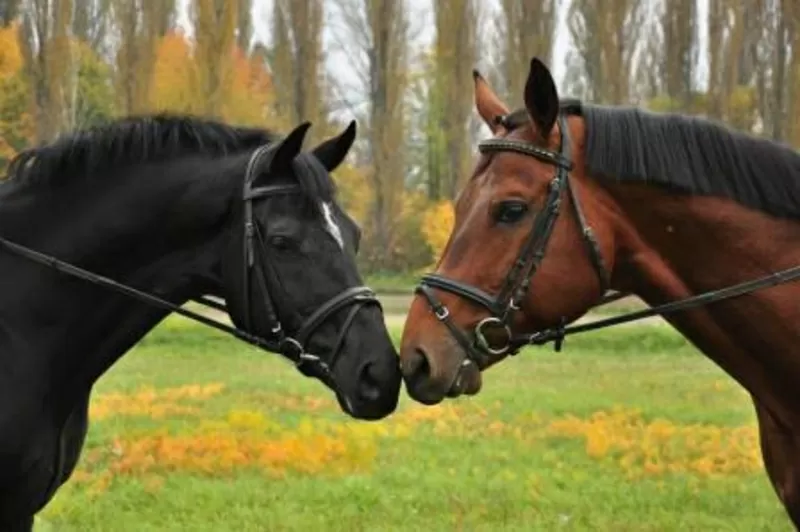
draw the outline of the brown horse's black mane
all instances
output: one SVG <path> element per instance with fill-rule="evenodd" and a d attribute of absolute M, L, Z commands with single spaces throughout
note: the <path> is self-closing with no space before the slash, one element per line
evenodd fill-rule
<path fill-rule="evenodd" d="M 582 116 L 586 123 L 586 162 L 588 171 L 598 177 L 617 180 L 653 183 L 687 194 L 720 196 L 729 198 L 743 205 L 780 217 L 800 219 L 800 153 L 784 144 L 738 131 L 718 122 L 695 116 L 657 113 L 633 107 L 618 107 L 583 104 L 576 100 L 563 100 L 561 106 L 566 114 Z M 528 120 L 526 112 L 522 110 L 509 114 L 505 122 L 512 127 L 517 127 Z"/>
<path fill-rule="evenodd" d="M 233 126 L 220 122 L 188 115 L 165 114 L 158 114 L 126 117 L 93 127 L 74 131 L 46 144 L 21 152 L 10 163 L 8 173 L 9 179 L 45 185 L 62 185 L 84 176 L 107 173 L 109 169 L 156 161 L 198 153 L 217 156 L 246 149 L 252 149 L 278 139 L 277 135 L 268 130 Z"/>

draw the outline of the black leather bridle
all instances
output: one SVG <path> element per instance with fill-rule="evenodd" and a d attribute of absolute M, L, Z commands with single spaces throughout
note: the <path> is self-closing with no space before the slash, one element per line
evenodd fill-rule
<path fill-rule="evenodd" d="M 435 273 L 424 275 L 416 291 L 424 296 L 438 320 L 446 326 L 467 354 L 468 359 L 482 367 L 488 362 L 487 356 L 496 356 L 516 353 L 520 347 L 513 347 L 511 325 L 514 312 L 520 310 L 520 306 L 528 292 L 531 281 L 542 261 L 560 211 L 564 190 L 568 193 L 593 265 L 600 281 L 601 289 L 604 293 L 609 283 L 608 274 L 592 229 L 588 226 L 580 205 L 569 180 L 569 172 L 572 168 L 570 139 L 563 114 L 559 114 L 560 152 L 552 152 L 528 143 L 510 139 L 489 139 L 479 143 L 479 150 L 483 153 L 514 152 L 533 157 L 551 164 L 556 168 L 555 174 L 549 185 L 547 198 L 543 210 L 536 215 L 533 227 L 503 283 L 497 295 L 491 295 L 480 289 Z M 487 309 L 492 314 L 478 322 L 473 331 L 474 341 L 470 340 L 452 321 L 449 310 L 435 295 L 433 287 L 459 296 Z M 499 331 L 505 338 L 501 345 L 495 347 L 486 334 L 490 330 Z M 502 125 L 505 117 L 498 117 L 497 122 Z"/>
<path fill-rule="evenodd" d="M 347 332 L 360 309 L 367 305 L 380 305 L 375 293 L 366 286 L 351 287 L 328 300 L 303 320 L 295 336 L 287 334 L 278 316 L 277 309 L 268 287 L 278 285 L 277 276 L 268 258 L 261 228 L 253 216 L 253 203 L 257 200 L 280 194 L 295 194 L 301 192 L 300 186 L 294 184 L 253 187 L 253 181 L 265 164 L 269 163 L 280 142 L 259 147 L 250 157 L 245 174 L 242 199 L 244 203 L 244 329 L 238 328 L 197 313 L 159 297 L 142 291 L 1 237 L 0 246 L 13 254 L 63 273 L 109 289 L 145 303 L 183 316 L 231 335 L 256 347 L 282 355 L 292 362 L 306 375 L 315 376 L 337 390 L 333 370 Z M 326 360 L 316 354 L 308 352 L 308 342 L 323 324 L 342 309 L 350 307 L 349 311 Z M 257 281 L 260 292 L 259 302 L 268 320 L 271 337 L 265 338 L 252 333 L 252 306 L 249 289 L 252 277 Z M 294 171 L 326 172 L 313 156 L 296 158 L 293 162 Z M 200 297 L 193 300 L 203 306 L 230 313 L 227 305 L 205 297 Z"/>
<path fill-rule="evenodd" d="M 486 367 L 491 357 L 517 354 L 523 346 L 554 342 L 556 350 L 560 350 L 565 336 L 684 310 L 800 279 L 800 265 L 749 281 L 646 309 L 578 325 L 566 327 L 564 319 L 559 326 L 529 334 L 514 334 L 511 329 L 513 313 L 518 311 L 528 292 L 531 280 L 542 262 L 560 210 L 563 194 L 567 192 L 591 261 L 598 276 L 601 292 L 605 294 L 609 287 L 610 278 L 594 234 L 584 215 L 574 189 L 570 186 L 569 173 L 572 169 L 570 138 L 564 113 L 558 115 L 560 149 L 558 153 L 543 149 L 531 144 L 511 139 L 491 139 L 478 143 L 481 153 L 514 152 L 533 157 L 553 165 L 556 169 L 543 210 L 536 215 L 533 227 L 517 258 L 496 295 L 491 295 L 477 287 L 434 273 L 423 276 L 415 291 L 424 297 L 437 319 L 445 325 L 465 353 L 464 365 L 475 364 L 480 368 Z M 449 309 L 436 296 L 434 288 L 463 298 L 489 311 L 490 315 L 477 323 L 472 330 L 473 340 L 453 322 Z M 506 116 L 499 116 L 496 122 L 511 131 L 513 126 Z M 486 334 L 492 330 L 504 340 L 495 346 Z M 625 294 L 613 294 L 604 296 L 599 305 L 617 299 Z"/>
<path fill-rule="evenodd" d="M 258 300 L 268 320 L 271 334 L 277 345 L 276 351 L 290 359 L 299 369 L 313 372 L 319 377 L 331 379 L 333 368 L 343 345 L 345 336 L 357 314 L 366 304 L 380 305 L 375 292 L 366 286 L 351 287 L 325 302 L 304 320 L 294 336 L 287 335 L 282 325 L 268 287 L 280 285 L 277 275 L 269 260 L 262 230 L 253 218 L 253 204 L 255 200 L 283 194 L 297 194 L 302 191 L 297 184 L 271 185 L 253 188 L 253 182 L 263 164 L 268 166 L 275 149 L 275 145 L 266 145 L 256 150 L 249 160 L 245 174 L 243 191 L 244 211 L 244 260 L 243 277 L 245 297 L 243 301 L 245 329 L 252 330 L 252 307 L 250 299 L 250 280 L 255 276 L 261 296 Z M 308 343 L 315 333 L 328 319 L 346 307 L 350 308 L 326 361 L 307 350 Z M 304 158 L 298 156 L 292 163 L 296 172 L 327 172 L 313 156 Z"/>

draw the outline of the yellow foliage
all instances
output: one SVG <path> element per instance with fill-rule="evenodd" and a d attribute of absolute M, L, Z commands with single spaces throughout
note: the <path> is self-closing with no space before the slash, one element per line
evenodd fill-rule
<path fill-rule="evenodd" d="M 395 264 L 405 271 L 416 269 L 423 265 L 430 264 L 430 253 L 423 235 L 424 214 L 428 203 L 427 197 L 421 192 L 406 189 L 401 196 L 400 211 L 397 216 L 397 228 L 393 243 L 392 253 Z"/>
<path fill-rule="evenodd" d="M 319 432 L 307 433 L 288 432 L 274 439 L 263 438 L 255 434 L 237 432 L 232 428 L 220 431 L 212 430 L 179 435 L 157 434 L 117 442 L 115 452 L 120 457 L 112 461 L 109 469 L 112 473 L 124 475 L 177 470 L 208 474 L 228 474 L 239 468 L 257 468 L 274 475 L 280 475 L 287 471 L 306 473 L 330 473 L 337 474 L 357 471 L 370 463 L 375 450 L 349 435 L 337 436 Z"/>
<path fill-rule="evenodd" d="M 289 475 L 336 476 L 367 472 L 375 465 L 380 449 L 390 447 L 392 442 L 413 436 L 428 434 L 441 439 L 508 439 L 546 445 L 557 438 L 582 440 L 587 457 L 618 467 L 631 479 L 685 473 L 695 478 L 749 474 L 762 470 L 756 426 L 724 427 L 697 424 L 683 425 L 661 419 L 646 421 L 638 411 L 619 409 L 597 412 L 585 418 L 569 415 L 552 419 L 535 413 L 509 421 L 494 417 L 504 406 L 498 403 L 489 408 L 473 404 L 408 405 L 386 420 L 368 424 L 349 420 L 301 417 L 296 424 L 282 420 L 285 413 L 322 409 L 339 411 L 334 400 L 258 392 L 248 399 L 280 410 L 281 417 L 273 417 L 260 410 L 236 409 L 214 419 L 202 412 L 203 402 L 212 400 L 225 389 L 220 383 L 162 389 L 142 388 L 126 395 L 121 393 L 101 395 L 92 400 L 91 411 L 94 421 L 112 416 L 146 416 L 156 420 L 170 414 L 195 416 L 196 422 L 177 432 L 166 427 L 120 434 L 107 443 L 88 450 L 72 480 L 89 486 L 89 493 L 102 493 L 118 477 L 137 477 L 149 491 L 159 491 L 164 475 L 177 472 L 226 477 L 244 471 L 259 471 L 274 478 Z M 506 471 L 501 474 L 511 479 L 515 473 Z M 559 461 L 554 467 L 566 467 Z"/>
<path fill-rule="evenodd" d="M 755 122 L 757 113 L 757 98 L 755 88 L 752 87 L 739 85 L 733 89 L 729 97 L 728 106 L 728 114 L 727 121 L 734 127 L 742 130 L 749 131 Z"/>
<path fill-rule="evenodd" d="M 169 33 L 162 38 L 158 42 L 150 94 L 150 103 L 153 111 L 192 112 L 198 91 L 192 82 L 192 72 L 191 49 L 189 42 L 181 31 L 175 31 Z"/>
<path fill-rule="evenodd" d="M 429 424 L 443 434 L 449 434 L 450 424 L 459 424 L 463 414 L 453 406 L 443 405 L 428 408 L 415 405 L 384 422 L 371 424 L 349 421 L 343 422 L 303 419 L 294 427 L 283 424 L 259 411 L 239 409 L 230 411 L 222 419 L 204 419 L 186 432 L 175 434 L 163 429 L 127 436 L 119 436 L 106 445 L 87 452 L 73 478 L 74 482 L 91 484 L 91 492 L 99 493 L 105 490 L 117 476 L 135 476 L 143 478 L 151 489 L 157 490 L 160 483 L 159 476 L 174 471 L 211 475 L 228 475 L 244 469 L 256 469 L 273 476 L 290 474 L 338 475 L 366 471 L 376 459 L 379 438 L 407 438 L 419 424 Z M 147 386 L 129 394 L 117 393 L 100 395 L 93 400 L 89 410 L 94 422 L 110 416 L 145 416 L 158 420 L 169 414 L 182 415 L 186 413 L 197 414 L 201 402 L 212 398 L 224 390 L 221 384 L 214 383 L 205 385 L 190 385 L 159 390 Z M 318 409 L 320 401 L 292 397 L 279 406 L 284 410 L 303 410 L 310 405 Z M 336 408 L 333 402 L 325 401 L 332 408 Z M 178 403 L 191 401 L 192 405 Z"/>
<path fill-rule="evenodd" d="M 169 388 L 159 392 L 152 388 L 143 388 L 131 394 L 113 393 L 100 396 L 90 404 L 90 417 L 95 420 L 121 415 L 136 416 L 145 416 L 157 419 L 163 418 L 169 415 L 196 413 L 196 406 L 178 403 L 182 400 L 192 400 L 196 402 L 218 395 L 224 388 L 222 384 L 213 383 L 206 385 L 189 385 L 176 388 Z"/>
<path fill-rule="evenodd" d="M 216 116 L 223 114 L 226 103 L 230 103 L 233 71 L 236 67 L 230 53 L 236 48 L 235 33 L 239 3 L 232 1 L 208 0 L 193 0 L 190 4 L 190 11 L 195 32 L 194 36 L 193 55 L 195 68 L 194 79 L 201 94 L 197 102 L 197 111 L 201 113 Z"/>
<path fill-rule="evenodd" d="M 193 50 L 190 42 L 182 32 L 176 31 L 168 34 L 160 40 L 158 45 L 150 94 L 151 106 L 154 111 L 163 111 L 193 113 L 204 113 L 206 95 L 203 94 L 197 82 L 196 63 L 193 59 Z M 247 125 L 261 127 L 275 127 L 277 124 L 269 122 L 273 92 L 269 75 L 263 62 L 254 57 L 250 58 L 237 48 L 233 48 L 225 67 L 230 73 L 226 81 L 222 95 L 220 114 L 222 119 L 237 125 Z"/>
<path fill-rule="evenodd" d="M 16 150 L 0 135 L 0 161 L 12 159 L 16 153 Z"/>
<path fill-rule="evenodd" d="M 334 424 L 304 420 L 295 428 L 286 427 L 258 412 L 239 410 L 230 412 L 225 419 L 204 422 L 189 432 L 175 435 L 160 429 L 148 434 L 116 439 L 109 446 L 89 452 L 84 462 L 92 469 L 102 470 L 113 476 L 143 475 L 177 470 L 212 475 L 227 475 L 241 469 L 259 469 L 271 475 L 279 476 L 289 472 L 305 474 L 342 474 L 361 471 L 373 464 L 377 449 L 375 438 L 388 435 L 386 428 L 354 423 Z M 75 480 L 89 482 L 97 479 L 90 471 L 82 470 L 76 475 Z"/>
<path fill-rule="evenodd" d="M 432 204 L 425 212 L 421 229 L 426 242 L 432 250 L 437 264 L 448 241 L 454 225 L 454 207 L 451 201 L 444 200 L 437 203 Z"/>
<path fill-rule="evenodd" d="M 369 206 L 372 200 L 371 184 L 369 181 L 367 173 L 362 169 L 348 164 L 343 164 L 333 173 L 333 178 L 337 185 L 338 193 L 342 206 L 348 213 L 358 224 L 363 226 L 367 222 L 369 213 Z"/>
<path fill-rule="evenodd" d="M 248 58 L 240 49 L 235 48 L 230 59 L 232 74 L 227 96 L 222 103 L 222 114 L 225 119 L 236 124 L 260 127 L 276 127 L 275 123 L 265 124 L 265 120 L 272 101 L 273 94 L 270 79 L 263 63 L 256 58 Z"/>
<path fill-rule="evenodd" d="M 19 72 L 23 65 L 23 57 L 19 46 L 18 33 L 18 24 L 13 24 L 6 27 L 0 27 L 0 80 L 6 79 L 13 76 Z"/>
<path fill-rule="evenodd" d="M 440 231 L 441 221 L 434 222 L 429 228 L 425 216 L 430 203 L 422 192 L 411 190 L 401 190 L 396 214 L 393 219 L 395 227 L 390 253 L 394 266 L 401 270 L 409 271 L 430 264 L 430 246 L 423 232 L 429 229 L 434 232 Z M 365 249 L 368 245 L 385 246 L 385 242 L 377 242 L 372 239 L 375 228 L 370 217 L 374 199 L 374 186 L 369 174 L 370 169 L 344 164 L 334 172 L 333 178 L 337 185 L 342 206 L 364 230 L 364 245 L 361 257 L 369 260 L 373 250 Z M 446 212 L 444 222 L 449 227 L 453 223 L 446 220 Z M 437 239 L 436 234 L 432 234 L 432 239 Z"/>
<path fill-rule="evenodd" d="M 17 23 L 0 28 L 0 179 L 8 162 L 21 149 L 30 143 L 34 134 L 34 121 L 29 111 L 30 95 L 30 90 L 23 74 L 23 55 L 19 45 Z"/>
<path fill-rule="evenodd" d="M 645 421 L 637 411 L 618 410 L 610 412 L 596 412 L 586 420 L 571 416 L 552 421 L 546 428 L 547 436 L 578 438 L 584 439 L 587 456 L 597 459 L 609 459 L 618 464 L 631 477 L 649 476 L 667 473 L 691 473 L 701 476 L 728 475 L 757 472 L 763 468 L 758 443 L 758 434 L 755 427 L 743 427 L 731 428 L 706 425 L 678 425 L 666 420 Z"/>

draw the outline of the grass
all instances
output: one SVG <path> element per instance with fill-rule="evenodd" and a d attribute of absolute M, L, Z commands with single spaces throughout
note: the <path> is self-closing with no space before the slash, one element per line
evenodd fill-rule
<path fill-rule="evenodd" d="M 176 318 L 163 323 L 97 384 L 92 404 L 92 426 L 78 472 L 42 513 L 38 530 L 123 531 L 188 530 L 194 531 L 317 530 L 606 530 L 610 531 L 691 530 L 792 530 L 762 470 L 752 409 L 747 394 L 667 327 L 626 328 L 568 340 L 561 354 L 539 348 L 487 372 L 482 394 L 435 407 L 418 406 L 404 397 L 398 414 L 379 423 L 359 423 L 343 417 L 328 391 L 273 357 Z"/>
<path fill-rule="evenodd" d="M 395 295 L 396 294 L 403 295 L 412 294 L 414 289 L 422 275 L 422 271 L 415 273 L 402 273 L 384 272 L 386 273 L 377 272 L 367 275 L 364 280 L 366 284 L 379 293 Z"/>

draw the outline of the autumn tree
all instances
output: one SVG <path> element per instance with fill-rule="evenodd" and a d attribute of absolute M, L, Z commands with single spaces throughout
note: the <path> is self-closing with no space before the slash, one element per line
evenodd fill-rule
<path fill-rule="evenodd" d="M 760 39 L 757 43 L 754 73 L 758 112 L 763 123 L 764 133 L 774 139 L 791 141 L 796 145 L 800 145 L 800 129 L 796 125 L 800 107 L 797 102 L 800 97 L 800 51 L 800 9 L 795 2 L 787 0 L 771 0 L 759 4 Z"/>
<path fill-rule="evenodd" d="M 175 17 L 175 0 L 150 1 L 146 0 L 113 0 L 112 9 L 115 24 L 120 38 L 119 46 L 116 53 L 116 85 L 119 98 L 119 111 L 126 115 L 143 113 L 150 109 L 150 90 L 159 39 L 165 35 L 172 25 Z"/>
<path fill-rule="evenodd" d="M 84 43 L 94 52 L 101 55 L 106 55 L 109 51 L 109 33 L 112 27 L 112 5 L 115 0 L 79 0 L 74 2 L 73 22 L 72 26 L 75 37 Z"/>
<path fill-rule="evenodd" d="M 658 111 L 680 111 L 692 113 L 704 112 L 705 106 L 704 93 L 699 92 L 696 81 L 696 74 L 700 55 L 699 38 L 700 21 L 696 0 L 659 0 L 651 4 L 652 10 L 647 16 L 642 29 L 643 35 L 639 58 L 632 82 L 635 94 L 646 98 L 645 106 Z"/>
<path fill-rule="evenodd" d="M 800 6 L 795 2 L 782 2 L 782 16 L 785 17 L 788 28 L 786 39 L 789 43 L 790 57 L 787 58 L 788 82 L 787 108 L 784 117 L 786 125 L 785 138 L 795 146 L 800 147 L 800 127 L 797 122 L 800 117 Z"/>
<path fill-rule="evenodd" d="M 25 148 L 32 140 L 34 133 L 34 123 L 28 111 L 30 106 L 28 85 L 23 70 L 23 57 L 18 38 L 18 24 L 13 24 L 0 29 L 0 176 L 12 157 L 19 151 Z"/>
<path fill-rule="evenodd" d="M 7 26 L 17 17 L 19 8 L 20 0 L 0 0 L 0 25 Z"/>
<path fill-rule="evenodd" d="M 664 2 L 660 16 L 660 39 L 650 39 L 662 43 L 659 47 L 663 54 L 660 58 L 657 69 L 663 84 L 661 92 L 674 101 L 678 102 L 685 108 L 689 106 L 693 88 L 693 82 L 698 56 L 698 31 L 699 27 L 696 0 L 673 0 Z"/>
<path fill-rule="evenodd" d="M 249 52 L 252 35 L 252 0 L 237 0 L 237 21 L 236 36 L 238 48 L 246 53 Z"/>
<path fill-rule="evenodd" d="M 71 20 L 72 22 L 73 0 L 23 0 L 19 6 L 22 17 L 22 23 L 20 35 L 25 67 L 25 72 L 32 95 L 32 102 L 35 108 L 36 138 L 40 141 L 47 141 L 71 126 L 69 109 L 77 77 L 76 62 L 73 56 Z"/>
<path fill-rule="evenodd" d="M 466 174 L 471 152 L 469 126 L 472 113 L 473 94 L 469 88 L 472 82 L 472 74 L 477 58 L 476 39 L 477 9 L 475 0 L 442 0 L 434 4 L 436 31 L 431 69 L 433 83 L 428 95 L 427 115 L 428 189 L 429 197 L 436 200 L 443 198 L 454 199 L 461 181 Z"/>
<path fill-rule="evenodd" d="M 710 116 L 724 121 L 738 128 L 748 130 L 752 128 L 756 115 L 754 82 L 756 81 L 755 55 L 758 48 L 766 12 L 762 9 L 767 3 L 751 2 L 743 2 L 732 0 L 709 0 L 709 15 L 707 20 L 709 41 L 714 44 L 708 50 L 709 79 L 708 84 L 707 112 Z M 777 81 L 781 78 L 782 68 L 779 67 Z"/>
<path fill-rule="evenodd" d="M 75 60 L 76 76 L 75 76 L 71 103 L 69 107 L 71 128 L 86 127 L 103 122 L 113 117 L 116 113 L 116 98 L 114 92 L 112 66 L 107 62 L 87 43 L 76 39 L 71 43 L 73 56 Z"/>
<path fill-rule="evenodd" d="M 336 0 L 341 20 L 341 40 L 366 95 L 367 109 L 361 128 L 367 145 L 367 155 L 370 165 L 368 174 L 372 196 L 370 204 L 370 222 L 366 225 L 364 253 L 368 265 L 375 269 L 389 268 L 398 243 L 399 221 L 402 214 L 405 170 L 405 98 L 408 81 L 409 46 L 408 41 L 409 25 L 405 2 L 401 0 Z"/>
<path fill-rule="evenodd" d="M 239 3 L 226 0 L 192 0 L 191 11 L 195 31 L 194 68 L 197 86 L 202 98 L 198 99 L 198 107 L 196 112 L 209 116 L 220 117 L 225 100 L 229 97 L 233 71 L 231 57 L 236 47 L 236 31 L 238 20 Z"/>
<path fill-rule="evenodd" d="M 637 49 L 641 38 L 641 33 L 647 12 L 648 3 L 637 0 L 571 0 L 567 17 L 567 23 L 575 48 L 568 58 L 570 64 L 568 86 L 571 94 L 599 103 L 628 103 L 633 95 L 633 74 L 636 70 Z"/>
<path fill-rule="evenodd" d="M 275 91 L 275 104 L 278 112 L 286 122 L 286 126 L 306 121 L 312 122 L 315 126 L 309 133 L 309 143 L 313 143 L 326 135 L 327 115 L 324 54 L 322 44 L 324 17 L 323 0 L 273 0 L 272 33 L 273 37 L 270 54 L 270 65 Z"/>
<path fill-rule="evenodd" d="M 257 58 L 247 55 L 244 51 L 237 48 L 233 53 L 230 60 L 232 69 L 228 100 L 223 103 L 222 112 L 224 119 L 237 124 L 277 129 L 276 119 L 271 110 L 274 105 L 274 91 L 271 79 L 264 63 Z"/>
<path fill-rule="evenodd" d="M 186 113 L 191 112 L 194 107 L 198 92 L 193 82 L 193 69 L 191 44 L 182 31 L 174 29 L 158 40 L 156 47 L 152 76 L 149 90 L 151 111 L 168 111 Z"/>
<path fill-rule="evenodd" d="M 552 60 L 555 40 L 555 31 L 559 12 L 565 0 L 541 0 L 530 2 L 515 0 L 501 0 L 499 13 L 496 22 L 498 40 L 500 85 L 498 89 L 507 101 L 516 106 L 522 105 L 522 92 L 528 71 L 528 67 L 531 57 L 536 56 L 548 63 Z"/>
<path fill-rule="evenodd" d="M 760 95 L 764 105 L 763 109 L 768 125 L 768 134 L 778 141 L 784 138 L 787 124 L 784 119 L 784 115 L 790 106 L 789 99 L 792 93 L 791 88 L 791 76 L 789 72 L 791 61 L 789 48 L 793 43 L 793 28 L 789 14 L 788 2 L 781 0 L 774 1 L 766 14 L 765 21 L 770 28 L 771 38 L 767 37 L 765 43 L 771 51 L 768 63 L 770 67 L 760 69 L 762 78 L 771 90 L 765 90 Z"/>

